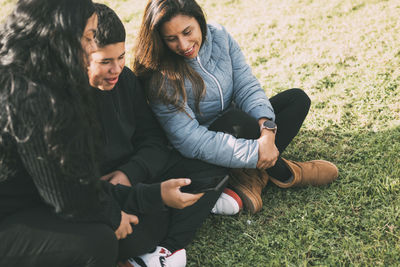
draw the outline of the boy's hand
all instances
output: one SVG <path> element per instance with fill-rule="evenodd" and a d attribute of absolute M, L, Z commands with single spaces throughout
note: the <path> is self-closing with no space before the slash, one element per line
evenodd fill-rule
<path fill-rule="evenodd" d="M 139 220 L 137 216 L 130 214 L 124 213 L 126 212 L 121 211 L 121 220 L 120 225 L 118 228 L 115 232 L 116 236 L 118 240 L 126 238 L 126 236 L 132 233 L 133 232 L 131 224 L 132 223 L 136 225 L 139 223 Z"/>
<path fill-rule="evenodd" d="M 180 178 L 178 179 L 172 179 L 165 181 L 161 183 L 161 196 L 164 203 L 166 205 L 173 208 L 182 209 L 195 203 L 204 195 L 204 193 L 194 194 L 180 192 L 180 188 L 183 186 L 189 185 L 192 180 L 184 178 Z"/>
<path fill-rule="evenodd" d="M 119 184 L 127 186 L 131 186 L 131 184 L 127 176 L 123 172 L 116 170 L 118 171 L 115 171 L 106 175 L 103 176 L 99 179 L 107 181 L 114 185 Z"/>

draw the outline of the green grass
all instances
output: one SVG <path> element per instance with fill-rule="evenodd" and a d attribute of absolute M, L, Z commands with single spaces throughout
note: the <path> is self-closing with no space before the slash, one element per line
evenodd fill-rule
<path fill-rule="evenodd" d="M 317 188 L 281 189 L 269 184 L 263 194 L 264 208 L 256 216 L 245 213 L 233 217 L 219 216 L 210 216 L 188 249 L 188 266 L 398 266 L 400 262 L 400 44 L 400 2 L 396 0 L 340 0 L 333 1 L 309 0 L 203 0 L 201 2 L 209 20 L 223 24 L 240 44 L 249 63 L 269 97 L 291 87 L 303 88 L 312 100 L 311 110 L 299 134 L 284 154 L 286 158 L 297 160 L 326 159 L 336 163 L 340 171 L 339 179 L 329 186 Z M 131 50 L 146 1 L 142 0 L 102 1 L 116 10 L 124 22 L 128 32 L 127 48 Z M 0 1 L 0 5 L 9 9 L 10 1 Z"/>

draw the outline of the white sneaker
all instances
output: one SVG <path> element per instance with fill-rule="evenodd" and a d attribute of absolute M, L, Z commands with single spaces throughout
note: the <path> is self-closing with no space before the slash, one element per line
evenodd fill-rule
<path fill-rule="evenodd" d="M 211 211 L 211 213 L 215 214 L 224 215 L 233 215 L 237 214 L 241 210 L 243 206 L 242 201 L 238 194 L 237 194 L 232 190 L 226 187 L 215 204 Z"/>
<path fill-rule="evenodd" d="M 130 264 L 134 267 L 186 267 L 186 249 L 181 249 L 176 251 L 172 253 L 167 249 L 158 245 L 157 248 L 153 252 L 129 259 L 128 260 L 129 264 Z"/>
<path fill-rule="evenodd" d="M 186 251 L 185 249 L 181 249 L 179 250 L 178 250 L 166 257 L 166 266 L 171 267 L 185 267 L 186 265 Z"/>

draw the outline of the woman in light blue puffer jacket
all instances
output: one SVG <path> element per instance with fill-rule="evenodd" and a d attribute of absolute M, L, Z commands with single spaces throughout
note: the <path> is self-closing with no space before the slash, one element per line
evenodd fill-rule
<path fill-rule="evenodd" d="M 207 162 L 233 169 L 231 173 L 231 185 L 244 201 L 244 206 L 252 212 L 257 212 L 262 207 L 261 190 L 269 180 L 284 188 L 308 184 L 319 185 L 328 183 L 337 178 L 338 172 L 335 165 L 326 161 L 296 162 L 284 159 L 279 156 L 297 134 L 308 112 L 310 101 L 307 95 L 300 89 L 293 89 L 282 92 L 268 100 L 263 89 L 246 62 L 239 45 L 221 25 L 207 25 L 202 10 L 194 0 L 149 0 L 146 8 L 135 51 L 134 69 L 137 75 L 143 79 L 147 90 L 152 108 L 164 129 L 172 145 L 185 157 L 200 159 Z"/>

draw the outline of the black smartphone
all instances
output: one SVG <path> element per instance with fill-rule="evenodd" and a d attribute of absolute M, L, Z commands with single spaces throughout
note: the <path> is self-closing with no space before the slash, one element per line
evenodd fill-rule
<path fill-rule="evenodd" d="M 205 179 L 192 180 L 190 185 L 182 187 L 181 190 L 182 192 L 195 194 L 200 193 L 202 193 L 210 191 L 219 191 L 224 184 L 226 183 L 229 178 L 229 174 L 224 176 L 218 176 L 212 177 Z"/>

